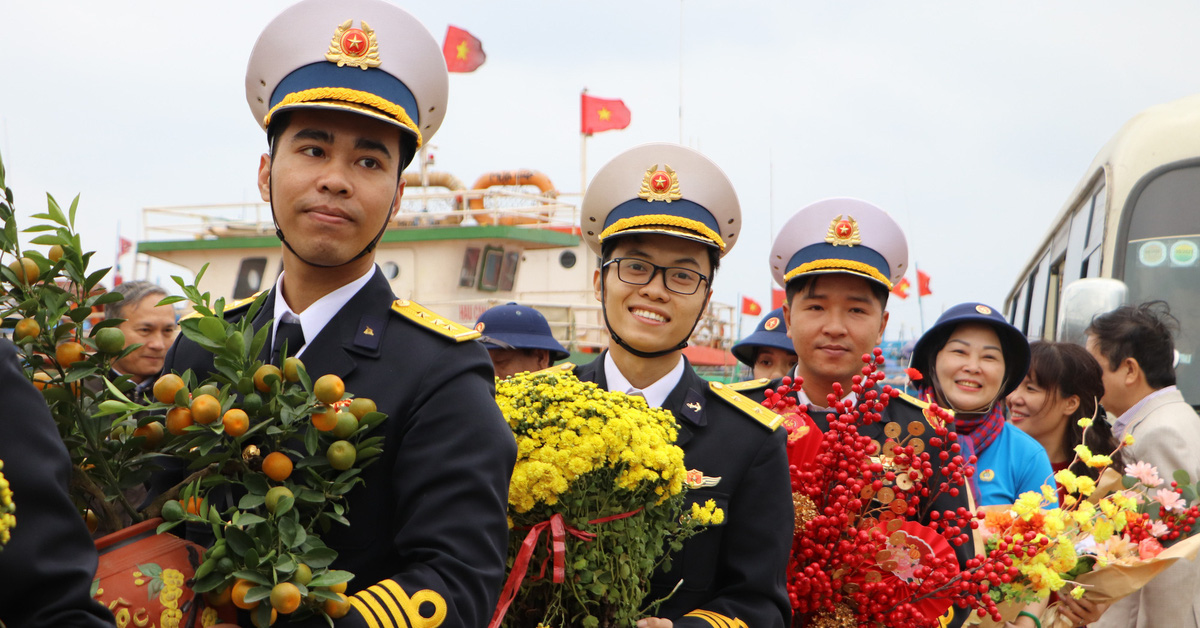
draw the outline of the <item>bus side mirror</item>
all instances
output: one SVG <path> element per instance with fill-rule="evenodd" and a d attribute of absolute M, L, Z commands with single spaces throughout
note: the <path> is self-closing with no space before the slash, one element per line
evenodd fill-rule
<path fill-rule="evenodd" d="M 1056 335 L 1056 340 L 1060 342 L 1069 342 L 1082 346 L 1086 344 L 1086 336 L 1085 331 L 1095 316 L 1112 311 L 1125 304 L 1128 290 L 1124 282 L 1115 279 L 1099 278 L 1086 278 L 1074 281 L 1063 290 Z"/>

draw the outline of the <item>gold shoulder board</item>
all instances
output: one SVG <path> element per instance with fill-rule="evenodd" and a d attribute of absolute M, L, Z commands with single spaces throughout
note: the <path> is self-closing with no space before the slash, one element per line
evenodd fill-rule
<path fill-rule="evenodd" d="M 741 394 L 728 385 L 717 382 L 710 382 L 710 389 L 721 399 L 740 410 L 772 431 L 778 428 L 784 418 Z"/>
<path fill-rule="evenodd" d="M 766 378 L 761 378 L 729 384 L 726 386 L 738 392 L 757 390 L 764 388 L 769 384 L 770 380 Z"/>
<path fill-rule="evenodd" d="M 901 391 L 895 399 L 920 409 L 923 415 L 931 426 L 935 427 L 941 427 L 943 423 L 939 417 L 930 410 L 930 403 L 902 392 Z M 943 408 L 952 418 L 954 415 L 953 411 L 947 408 Z"/>
<path fill-rule="evenodd" d="M 476 330 L 466 327 L 436 313 L 410 300 L 400 299 L 393 302 L 392 310 L 420 326 L 431 330 L 458 342 L 462 342 L 478 338 L 481 334 Z"/>
<path fill-rule="evenodd" d="M 531 374 L 537 375 L 542 374 L 556 374 L 571 373 L 576 368 L 575 364 L 568 362 L 564 362 L 535 372 Z"/>

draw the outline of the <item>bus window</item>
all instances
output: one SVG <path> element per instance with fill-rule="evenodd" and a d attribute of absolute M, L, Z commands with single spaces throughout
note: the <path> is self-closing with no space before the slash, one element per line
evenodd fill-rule
<path fill-rule="evenodd" d="M 1086 244 L 1085 240 L 1088 234 L 1089 220 L 1091 216 L 1091 197 L 1073 213 L 1071 220 L 1066 256 L 1060 274 L 1060 283 L 1063 288 L 1082 276 L 1083 266 L 1083 260 L 1086 254 L 1085 248 Z"/>
<path fill-rule="evenodd" d="M 1093 198 L 1090 222 L 1090 229 L 1086 244 L 1088 250 L 1090 251 L 1102 244 L 1102 240 L 1106 213 L 1106 188 L 1102 185 Z"/>
<path fill-rule="evenodd" d="M 1129 291 L 1129 302 L 1135 304 L 1158 299 L 1165 300 L 1181 323 L 1175 346 L 1180 356 L 1176 372 L 1180 392 L 1194 405 L 1200 397 L 1200 357 L 1194 357 L 1200 350 L 1200 323 L 1193 313 L 1200 310 L 1200 179 L 1200 165 L 1166 170 L 1139 187 L 1140 191 L 1131 196 L 1122 222 L 1124 263 L 1118 263 Z"/>
<path fill-rule="evenodd" d="M 1101 276 L 1102 253 L 1102 249 L 1096 248 L 1084 262 L 1083 268 L 1081 272 L 1081 277 L 1088 278 L 1095 278 Z"/>
<path fill-rule="evenodd" d="M 1061 257 L 1051 265 L 1048 277 L 1044 317 L 1045 323 L 1043 327 L 1042 339 L 1049 341 L 1053 339 L 1054 332 L 1057 328 L 1058 308 L 1058 298 L 1064 285 L 1063 270 L 1066 258 Z"/>
<path fill-rule="evenodd" d="M 1037 339 L 1042 337 L 1047 292 L 1047 285 L 1049 260 L 1048 255 L 1044 255 L 1037 267 L 1036 272 L 1031 279 L 1031 285 L 1029 301 L 1027 308 L 1029 315 L 1028 325 L 1026 333 L 1028 337 Z"/>

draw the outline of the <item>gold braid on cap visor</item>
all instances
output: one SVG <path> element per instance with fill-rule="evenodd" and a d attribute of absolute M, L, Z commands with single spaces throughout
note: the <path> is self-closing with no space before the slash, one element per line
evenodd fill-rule
<path fill-rule="evenodd" d="M 652 214 L 620 219 L 602 231 L 599 237 L 600 241 L 621 231 L 638 227 L 653 226 L 675 227 L 694 232 L 710 240 L 718 246 L 720 250 L 724 253 L 726 245 L 719 235 L 706 225 L 698 221 L 676 216 Z"/>
<path fill-rule="evenodd" d="M 858 261 L 835 259 L 828 259 L 824 260 L 817 260 L 803 264 L 785 274 L 784 281 L 785 286 L 792 279 L 804 273 L 827 270 L 838 270 L 866 276 L 883 283 L 890 291 L 893 287 L 893 283 L 873 266 Z"/>
<path fill-rule="evenodd" d="M 328 87 L 324 88 L 316 88 L 290 93 L 267 113 L 264 119 L 264 126 L 269 125 L 273 114 L 282 107 L 304 103 L 325 101 L 334 104 L 338 102 L 360 104 L 377 110 L 388 115 L 415 134 L 418 148 L 422 145 L 423 139 L 418 127 L 403 108 L 387 100 L 373 94 L 353 89 Z"/>

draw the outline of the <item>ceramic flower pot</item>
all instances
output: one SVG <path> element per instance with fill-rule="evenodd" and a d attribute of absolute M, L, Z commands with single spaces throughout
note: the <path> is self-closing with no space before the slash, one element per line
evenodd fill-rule
<path fill-rule="evenodd" d="M 202 596 L 195 596 L 187 585 L 204 550 L 201 546 L 168 533 L 158 534 L 154 531 L 163 519 L 152 519 L 110 534 L 96 541 L 99 558 L 96 581 L 93 586 L 93 597 L 101 601 L 114 614 L 118 628 L 176 628 L 183 626 L 201 627 L 234 620 L 236 616 L 232 607 L 215 609 L 206 603 Z"/>

